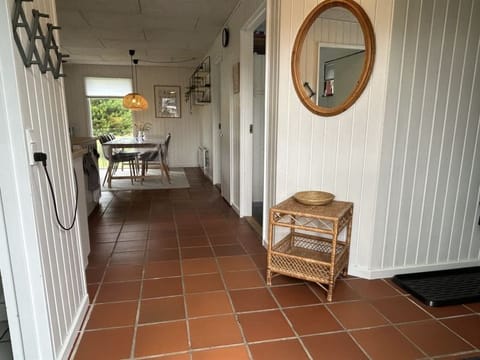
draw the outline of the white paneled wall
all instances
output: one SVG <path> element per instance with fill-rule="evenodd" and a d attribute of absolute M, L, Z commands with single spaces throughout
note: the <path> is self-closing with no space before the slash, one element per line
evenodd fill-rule
<path fill-rule="evenodd" d="M 88 300 L 78 224 L 69 232 L 61 230 L 57 225 L 47 180 L 41 164 L 30 166 L 24 133 L 26 129 L 31 129 L 32 138 L 36 141 L 35 151 L 46 152 L 48 160 L 48 168 L 52 180 L 61 221 L 68 226 L 72 222 L 75 205 L 75 188 L 64 96 L 63 80 L 54 80 L 51 73 L 41 74 L 37 66 L 25 67 L 22 62 L 11 33 L 11 24 L 9 18 L 6 32 L 2 26 L 0 66 L 2 70 L 0 93 L 0 113 L 5 116 L 3 121 L 0 142 L 5 159 L 1 177 L 2 206 L 5 210 L 5 222 L 13 284 L 5 294 L 6 300 L 14 298 L 18 319 L 22 333 L 23 349 L 16 347 L 21 344 L 14 334 L 12 338 L 15 353 L 29 359 L 48 359 L 67 358 L 88 305 Z M 50 14 L 49 22 L 56 23 L 54 1 L 40 0 L 33 2 L 22 2 L 26 14 L 31 14 L 32 7 L 43 13 Z M 4 14 L 13 14 L 14 1 L 2 2 L 0 25 L 5 25 Z M 40 23 L 46 34 L 47 20 Z"/>
<path fill-rule="evenodd" d="M 240 31 L 246 22 L 264 2 L 263 0 L 241 0 L 230 16 L 225 26 L 229 28 L 230 36 L 229 46 L 224 49 L 221 45 L 221 36 L 220 32 L 208 52 L 212 61 L 212 72 L 216 78 L 218 74 L 220 79 L 215 79 L 214 84 L 218 84 L 220 93 L 218 97 L 214 97 L 216 89 L 212 89 L 212 103 L 207 105 L 208 109 L 203 108 L 200 113 L 204 129 L 201 141 L 203 146 L 212 149 L 212 165 L 222 166 L 221 172 L 215 169 L 211 170 L 220 175 L 221 180 L 222 194 L 225 198 L 234 208 L 238 209 L 240 205 L 240 105 L 239 94 L 233 94 L 232 81 L 232 73 L 234 64 L 238 62 L 240 57 Z M 219 141 L 220 152 L 216 161 L 214 157 L 218 150 L 214 148 L 215 137 L 218 132 L 218 123 L 222 124 L 222 137 Z"/>
<path fill-rule="evenodd" d="M 385 100 L 385 95 L 393 1 L 389 0 L 365 0 L 360 3 L 369 16 L 375 28 L 377 52 L 374 69 L 368 86 L 355 104 L 348 111 L 333 117 L 323 117 L 312 114 L 300 103 L 292 86 L 290 67 L 291 52 L 297 31 L 305 17 L 319 2 L 315 0 L 281 0 L 279 67 L 278 111 L 278 123 L 276 188 L 276 202 L 281 201 L 298 191 L 311 189 L 329 191 L 335 194 L 337 199 L 352 201 L 355 205 L 353 226 L 350 273 L 363 274 L 369 266 L 373 233 L 380 154 Z"/>
<path fill-rule="evenodd" d="M 438 266 L 455 266 L 478 262 L 480 258 L 480 228 L 477 224 L 479 216 L 480 180 L 480 68 L 479 64 L 480 12 L 480 2 L 473 0 L 452 1 L 442 0 L 417 1 L 397 0 L 395 4 L 395 14 L 393 26 L 392 47 L 383 140 L 377 213 L 373 247 L 372 270 L 405 269 Z"/>

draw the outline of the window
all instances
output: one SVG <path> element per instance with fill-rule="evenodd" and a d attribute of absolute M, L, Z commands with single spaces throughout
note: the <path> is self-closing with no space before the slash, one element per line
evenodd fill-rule
<path fill-rule="evenodd" d="M 99 78 L 87 77 L 85 80 L 86 93 L 89 104 L 92 135 L 97 136 L 105 134 L 113 134 L 117 137 L 126 136 L 132 136 L 133 124 L 131 111 L 123 107 L 122 99 L 124 95 L 132 91 L 132 86 L 131 79 L 115 78 Z M 102 150 L 98 149 L 102 155 L 99 161 L 99 166 L 102 168 L 107 166 L 107 161 L 104 159 Z"/>

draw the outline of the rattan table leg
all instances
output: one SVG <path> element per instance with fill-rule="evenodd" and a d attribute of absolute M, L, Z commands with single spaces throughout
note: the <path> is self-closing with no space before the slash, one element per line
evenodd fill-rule
<path fill-rule="evenodd" d="M 333 282 L 329 284 L 327 295 L 327 301 L 330 302 L 333 300 L 333 294 L 334 286 L 334 282 Z"/>

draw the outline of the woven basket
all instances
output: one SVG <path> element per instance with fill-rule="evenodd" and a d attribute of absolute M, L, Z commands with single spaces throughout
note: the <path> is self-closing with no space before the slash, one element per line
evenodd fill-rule
<path fill-rule="evenodd" d="M 335 196 L 331 193 L 320 191 L 302 191 L 297 193 L 293 195 L 294 199 L 300 203 L 306 205 L 326 205 L 333 201 Z"/>

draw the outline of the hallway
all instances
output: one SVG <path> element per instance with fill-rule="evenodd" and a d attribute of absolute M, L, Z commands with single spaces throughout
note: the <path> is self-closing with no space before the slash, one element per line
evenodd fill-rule
<path fill-rule="evenodd" d="M 480 303 L 442 308 L 427 308 L 418 304 L 387 280 L 366 280 L 351 278 L 338 280 L 333 303 L 326 304 L 324 293 L 314 284 L 280 276 L 274 279 L 272 288 L 265 285 L 266 252 L 257 234 L 224 201 L 217 190 L 198 168 L 185 168 L 191 189 L 102 193 L 100 208 L 89 218 L 92 249 L 86 274 L 91 305 L 71 358 L 76 360 L 141 359 L 189 360 L 244 359 L 274 360 L 329 359 L 419 359 L 425 358 L 463 359 L 480 355 Z"/>

